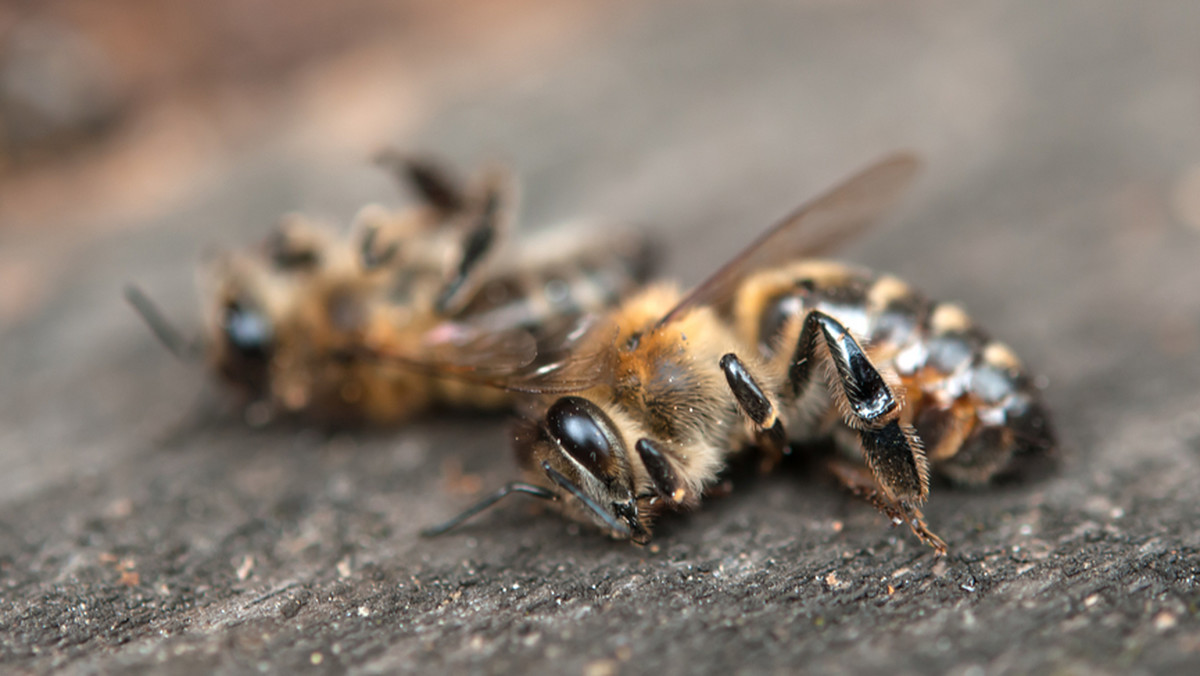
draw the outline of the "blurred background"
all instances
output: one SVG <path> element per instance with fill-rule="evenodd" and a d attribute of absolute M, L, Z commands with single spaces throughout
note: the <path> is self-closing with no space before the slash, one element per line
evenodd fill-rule
<path fill-rule="evenodd" d="M 1005 551 L 1020 536 L 1005 519 L 1032 503 L 1040 506 L 1034 537 L 1061 538 L 1063 551 L 1092 546 L 1085 524 L 1122 517 L 1129 533 L 1190 533 L 1200 474 L 1200 3 L 1172 0 L 1065 0 L 1049 3 L 852 0 L 572 0 L 210 0 L 9 0 L 0 4 L 0 465 L 0 566 L 34 605 L 49 582 L 100 569 L 69 553 L 86 539 L 81 513 L 109 514 L 97 550 L 119 540 L 142 561 L 153 560 L 154 535 L 183 525 L 218 543 L 263 522 L 267 550 L 300 518 L 271 506 L 284 501 L 306 515 L 365 514 L 395 529 L 388 537 L 364 537 L 355 555 L 399 571 L 419 560 L 437 575 L 466 556 L 459 540 L 429 545 L 412 537 L 418 524 L 460 507 L 462 498 L 440 491 L 440 466 L 412 448 L 452 448 L 490 486 L 513 476 L 499 425 L 417 428 L 403 439 L 358 439 L 375 453 L 345 454 L 311 438 L 227 428 L 162 452 L 162 431 L 191 410 L 204 375 L 173 362 L 119 298 L 123 283 L 138 282 L 186 329 L 200 321 L 192 272 L 206 248 L 254 243 L 285 213 L 297 210 L 345 224 L 366 203 L 400 204 L 405 196 L 368 159 L 385 146 L 437 154 L 468 172 L 483 161 L 507 162 L 523 180 L 522 227 L 536 230 L 579 216 L 598 216 L 653 229 L 668 246 L 667 272 L 693 283 L 798 202 L 894 148 L 915 149 L 928 165 L 913 196 L 890 222 L 846 248 L 846 257 L 906 278 L 935 297 L 955 299 L 1045 376 L 1067 447 L 1066 466 L 1044 493 L 942 494 L 936 521 L 968 551 Z M 811 524 L 840 493 L 801 494 L 784 481 L 767 484 L 762 501 L 735 502 L 685 522 L 667 542 L 715 560 L 742 547 L 721 524 L 750 523 L 756 551 L 784 551 L 800 567 L 837 564 L 837 542 L 881 539 L 871 510 L 853 511 L 860 524 L 835 537 Z M 594 544 L 585 538 L 567 539 L 552 518 L 517 529 L 522 511 L 496 518 L 525 544 L 499 543 L 491 555 L 502 570 L 514 548 L 558 542 L 546 565 Z M 282 552 L 244 583 L 318 575 L 344 556 L 331 544 L 309 558 Z M 198 554 L 184 539 L 181 570 L 161 574 L 172 590 L 244 556 L 238 548 Z M 581 577 L 620 577 L 627 560 L 599 543 L 569 564 Z M 942 627 L 894 621 L 901 652 L 918 643 L 900 627 L 940 634 Z M 860 664 L 888 665 L 887 644 L 863 642 Z M 1148 626 L 1150 602 L 1127 615 L 1129 636 Z M 988 607 L 1001 617 L 1014 597 L 996 593 Z M 1000 620 L 991 626 L 998 641 L 1022 632 Z M 691 634 L 654 633 L 668 647 Z M 1056 631 L 1031 631 L 1030 641 L 1055 641 Z M 1055 580 L 1054 558 L 1033 574 Z M 221 579 L 230 595 L 245 581 Z"/>
<path fill-rule="evenodd" d="M 925 184 L 952 199 L 974 172 L 1009 167 L 1052 177 L 1066 190 L 1093 179 L 1111 181 L 1114 218 L 1134 214 L 1141 229 L 1165 228 L 1168 221 L 1200 229 L 1200 165 L 1196 161 L 1196 23 L 1186 3 L 1064 3 L 1051 10 L 990 1 L 963 8 L 944 3 L 769 1 L 746 7 L 719 2 L 383 1 L 326 2 L 267 0 L 206 2 L 16 0 L 0 8 L 0 322 L 16 322 L 51 291 L 70 256 L 116 230 L 165 227 L 180 210 L 212 208 L 214 218 L 190 245 L 247 241 L 285 210 L 312 209 L 341 217 L 356 204 L 392 197 L 391 187 L 367 165 L 370 154 L 388 145 L 443 154 L 466 165 L 493 159 L 511 162 L 527 177 L 533 222 L 587 210 L 650 223 L 757 227 L 817 185 L 897 146 L 915 148 L 929 160 L 933 177 Z M 962 201 L 1021 199 L 1000 184 Z"/>
<path fill-rule="evenodd" d="M 982 3 L 774 0 L 744 6 L 723 2 L 555 2 L 548 0 L 361 0 L 333 5 L 315 0 L 152 1 L 18 0 L 0 5 L 0 332 L 42 316 L 76 283 L 106 310 L 86 323 L 93 330 L 115 321 L 109 307 L 122 279 L 137 279 L 166 292 L 184 316 L 194 312 L 186 266 L 207 248 L 252 243 L 284 213 L 299 210 L 344 223 L 364 203 L 403 198 L 368 158 L 387 146 L 442 155 L 466 171 L 487 160 L 510 163 L 525 181 L 524 227 L 544 227 L 575 216 L 600 215 L 672 233 L 687 228 L 701 236 L 673 238 L 669 268 L 692 282 L 796 202 L 892 148 L 911 148 L 927 159 L 928 171 L 903 227 L 884 230 L 850 249 L 864 261 L 945 289 L 967 289 L 970 302 L 1000 305 L 1004 297 L 1027 298 L 1106 266 L 1106 275 L 1137 275 L 1149 253 L 1200 231 L 1200 43 L 1193 39 L 1200 13 L 1188 3 L 1065 2 L 1049 7 Z M 1197 341 L 1195 322 L 1161 319 L 1152 339 L 1182 345 Z M 1084 234 L 1095 239 L 1069 260 L 1052 260 L 1046 253 L 1076 247 Z M 107 250 L 106 265 L 85 266 Z"/>

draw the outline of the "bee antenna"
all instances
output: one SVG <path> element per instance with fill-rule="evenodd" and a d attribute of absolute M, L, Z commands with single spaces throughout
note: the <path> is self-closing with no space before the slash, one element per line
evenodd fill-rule
<path fill-rule="evenodd" d="M 554 492 L 539 486 L 523 482 L 510 482 L 491 495 L 481 500 L 453 518 L 443 523 L 422 529 L 419 533 L 424 537 L 435 537 L 447 533 L 481 512 L 489 508 L 508 495 L 516 493 L 521 493 L 546 500 L 556 500 L 557 496 Z"/>
<path fill-rule="evenodd" d="M 580 501 L 612 531 L 624 538 L 630 538 L 632 533 L 628 525 L 619 521 L 611 514 L 588 496 L 575 484 L 556 470 L 547 462 L 543 461 L 542 468 L 552 481 Z"/>
<path fill-rule="evenodd" d="M 141 316 L 157 339 L 176 357 L 182 361 L 189 362 L 194 361 L 199 355 L 199 349 L 195 343 L 186 339 L 182 335 L 164 316 L 150 298 L 135 285 L 127 285 L 124 290 L 124 296 L 136 312 Z"/>

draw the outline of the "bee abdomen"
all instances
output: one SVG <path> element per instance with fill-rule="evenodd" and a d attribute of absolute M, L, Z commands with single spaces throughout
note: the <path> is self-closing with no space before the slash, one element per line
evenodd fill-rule
<path fill-rule="evenodd" d="M 923 442 L 934 469 L 957 482 L 979 484 L 1011 468 L 1018 455 L 1048 450 L 1056 444 L 1047 413 L 1035 384 L 1011 349 L 972 325 L 962 310 L 952 305 L 940 304 L 932 307 L 927 321 L 911 342 L 894 356 L 892 363 L 909 393 L 909 418 Z"/>
<path fill-rule="evenodd" d="M 1025 453 L 1049 450 L 1056 442 L 1038 390 L 1013 352 L 981 331 L 956 305 L 932 302 L 895 277 L 821 261 L 805 261 L 788 268 L 786 276 L 764 276 L 758 283 L 766 285 L 753 293 L 766 301 L 761 305 L 756 342 L 766 352 L 791 349 L 780 344 L 791 319 L 816 308 L 835 317 L 867 343 L 871 357 L 879 367 L 888 367 L 899 375 L 905 390 L 904 421 L 915 426 L 934 470 L 958 482 L 980 483 L 1012 467 L 1015 457 Z"/>

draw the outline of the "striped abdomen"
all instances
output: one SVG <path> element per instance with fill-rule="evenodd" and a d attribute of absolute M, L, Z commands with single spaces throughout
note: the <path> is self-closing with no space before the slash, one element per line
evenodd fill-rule
<path fill-rule="evenodd" d="M 894 277 L 823 261 L 805 261 L 747 279 L 736 310 L 740 329 L 766 354 L 792 349 L 779 343 L 790 319 L 817 308 L 837 318 L 859 338 L 865 340 L 870 357 L 880 369 L 896 372 L 905 390 L 902 421 L 914 426 L 924 445 L 932 469 L 958 482 L 981 483 L 1011 467 L 1014 455 L 1050 449 L 1056 443 L 1039 393 L 1017 358 L 1005 345 L 989 338 L 955 305 L 930 301 Z M 748 305 L 758 308 L 757 316 L 750 316 Z"/>

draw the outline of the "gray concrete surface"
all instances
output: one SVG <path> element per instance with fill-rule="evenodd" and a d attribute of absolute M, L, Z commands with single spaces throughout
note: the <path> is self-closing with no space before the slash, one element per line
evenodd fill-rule
<path fill-rule="evenodd" d="M 918 191 L 891 223 L 846 249 L 846 258 L 897 273 L 938 297 L 957 299 L 1044 375 L 1065 448 L 1054 470 L 978 493 L 936 486 L 926 514 L 952 550 L 943 560 L 801 465 L 768 477 L 738 476 L 733 494 L 663 524 L 652 550 L 615 543 L 514 502 L 457 535 L 427 542 L 415 531 L 469 501 L 445 481 L 447 458 L 492 487 L 514 476 L 502 418 L 434 420 L 394 433 L 249 428 L 227 417 L 200 415 L 204 374 L 172 362 L 119 300 L 121 283 L 138 279 L 180 319 L 194 316 L 191 265 L 209 242 L 250 240 L 279 213 L 296 207 L 346 218 L 363 201 L 389 195 L 387 183 L 349 154 L 317 161 L 288 145 L 251 149 L 155 217 L 92 231 L 81 247 L 73 230 L 22 231 L 22 243 L 58 270 L 43 305 L 0 332 L 0 661 L 9 673 L 393 673 L 397 672 L 722 673 L 1190 673 L 1200 669 L 1200 82 L 1200 4 L 1186 2 L 908 3 L 667 2 L 605 13 L 545 59 L 488 78 L 489 63 L 467 64 L 480 74 L 440 93 L 430 114 L 390 142 L 436 150 L 464 162 L 500 155 L 524 175 L 527 222 L 540 225 L 581 213 L 604 214 L 658 227 L 671 248 L 669 269 L 692 282 L 791 205 L 893 147 L 915 148 L 929 163 Z"/>

